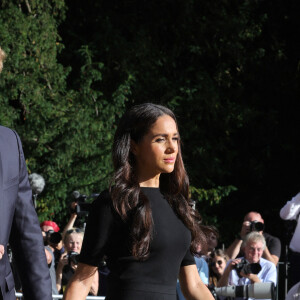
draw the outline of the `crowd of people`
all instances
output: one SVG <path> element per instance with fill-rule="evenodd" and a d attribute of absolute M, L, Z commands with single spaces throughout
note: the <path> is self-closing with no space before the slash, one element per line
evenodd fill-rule
<path fill-rule="evenodd" d="M 249 212 L 244 219 L 241 230 L 237 237 L 230 246 L 226 249 L 217 248 L 218 244 L 218 235 L 208 236 L 208 245 L 211 245 L 206 254 L 199 252 L 199 256 L 201 260 L 201 264 L 198 268 L 199 275 L 203 281 L 209 288 L 217 299 L 225 299 L 216 292 L 216 288 L 231 285 L 237 286 L 263 282 L 269 282 L 273 283 L 275 288 L 277 281 L 277 271 L 276 266 L 279 260 L 281 248 L 281 244 L 279 239 L 268 234 L 263 231 L 264 227 L 263 225 L 264 221 L 259 213 L 255 212 Z M 177 299 L 181 300 L 185 299 L 181 293 L 179 283 L 177 286 Z M 199 258 L 195 257 L 197 266 L 197 261 Z"/>
<path fill-rule="evenodd" d="M 207 247 L 204 253 L 199 245 L 198 252 L 194 257 L 199 275 L 204 284 L 207 285 L 216 299 L 226 299 L 215 292 L 217 287 L 222 287 L 230 285 L 239 286 L 262 282 L 268 282 L 273 283 L 276 287 L 278 280 L 277 268 L 281 253 L 281 243 L 279 239 L 269 234 L 264 231 L 264 221 L 261 214 L 253 211 L 246 214 L 243 220 L 240 232 L 236 235 L 236 239 L 226 248 L 218 248 L 219 234 L 215 227 L 207 236 Z M 40 225 L 44 240 L 46 256 L 52 282 L 52 294 L 63 294 L 68 282 L 71 278 L 76 270 L 84 236 L 84 229 L 74 227 L 74 225 L 77 215 L 73 208 L 69 221 L 61 233 L 58 225 L 52 221 L 44 221 Z M 106 292 L 106 277 L 109 272 L 108 267 L 102 268 L 106 264 L 102 262 L 102 267 L 99 267 L 99 271 L 95 273 L 89 295 L 105 296 Z M 297 230 L 291 242 L 292 248 L 292 260 L 290 269 L 289 284 L 291 294 L 297 288 L 300 278 L 297 277 L 299 272 L 295 271 L 297 257 L 298 235 Z M 299 216 L 300 198 L 298 194 L 281 209 L 280 216 L 284 219 L 291 219 Z M 178 300 L 185 300 L 178 279 L 176 290 Z M 72 202 L 71 207 L 75 207 L 77 202 Z M 243 299 L 238 297 L 235 299 Z"/>
<path fill-rule="evenodd" d="M 78 216 L 74 209 L 67 224 L 61 232 L 60 228 L 55 221 L 47 220 L 40 223 L 41 233 L 43 237 L 45 253 L 50 275 L 52 286 L 52 295 L 63 294 L 68 282 L 73 275 L 78 265 L 78 260 L 81 250 L 84 234 L 84 228 L 74 227 L 76 220 Z M 109 273 L 109 271 L 104 260 L 99 263 L 99 270 L 95 273 L 92 285 L 90 290 L 89 295 L 94 296 L 105 296 L 106 288 L 106 278 Z M 17 271 L 15 267 L 15 262 L 12 255 L 11 262 L 17 291 L 22 293 L 22 288 Z M 76 202 L 72 202 L 70 207 L 76 207 L 77 203 Z"/>
<path fill-rule="evenodd" d="M 264 221 L 261 215 L 257 212 L 252 211 L 245 215 L 240 231 L 235 240 L 225 249 L 218 248 L 219 234 L 215 227 L 207 236 L 207 247 L 204 254 L 199 245 L 198 252 L 194 257 L 199 275 L 204 284 L 208 286 L 216 299 L 227 299 L 215 293 L 215 288 L 231 285 L 239 286 L 253 283 L 266 282 L 272 282 L 275 287 L 278 281 L 277 267 L 281 253 L 281 243 L 279 239 L 269 234 L 264 231 Z M 54 221 L 47 220 L 42 222 L 40 226 L 44 242 L 46 256 L 52 283 L 52 295 L 63 294 L 63 293 L 69 281 L 73 275 L 78 265 L 78 258 L 80 254 L 84 235 L 84 228 L 73 227 L 77 218 L 76 209 L 76 202 L 72 202 L 71 207 L 73 208 L 69 221 L 62 231 Z M 291 257 L 289 282 L 290 292 L 295 294 L 298 288 L 299 276 L 299 265 L 297 265 L 299 238 L 299 227 L 297 226 L 296 230 L 291 242 Z M 106 276 L 110 273 L 103 260 L 99 267 L 99 271 L 95 273 L 89 295 L 105 296 L 106 292 Z M 291 219 L 299 217 L 300 205 L 300 194 L 298 194 L 281 209 L 280 216 L 285 220 Z M 185 299 L 180 288 L 179 280 L 177 282 L 177 299 L 181 300 Z"/>
<path fill-rule="evenodd" d="M 52 295 L 63 294 L 68 282 L 73 275 L 78 265 L 78 259 L 81 251 L 84 234 L 84 228 L 74 227 L 76 220 L 78 216 L 76 212 L 76 202 L 72 202 L 70 206 L 71 210 L 71 215 L 67 224 L 62 231 L 60 229 L 56 222 L 48 220 L 41 222 L 40 227 L 42 232 L 45 248 L 45 252 L 49 269 L 52 285 Z M 99 265 L 99 270 L 94 275 L 93 282 L 89 294 L 93 296 L 105 296 L 106 284 L 106 277 L 109 272 L 105 265 L 105 261 L 102 261 Z"/>
<path fill-rule="evenodd" d="M 217 248 L 210 252 L 209 255 L 204 255 L 199 252 L 201 260 L 201 264 L 197 264 L 198 257 L 195 258 L 200 277 L 203 281 L 213 292 L 216 287 L 232 286 L 242 286 L 262 282 L 268 282 L 273 283 L 275 288 L 278 282 L 278 265 L 281 254 L 281 243 L 280 239 L 265 232 L 264 221 L 260 213 L 252 211 L 245 215 L 240 232 L 236 236 L 235 240 L 225 249 Z M 296 299 L 300 299 L 300 235 L 300 227 L 299 223 L 300 209 L 300 193 L 299 193 L 285 204 L 280 211 L 280 217 L 284 220 L 293 220 L 297 221 L 295 229 L 289 246 L 288 273 L 288 292 L 286 296 L 286 300 Z M 177 299 L 181 300 L 185 299 L 180 290 L 180 286 L 178 283 L 177 288 Z M 216 299 L 224 299 L 224 297 L 215 294 Z M 237 297 L 234 299 L 243 299 Z M 211 240 L 210 236 L 207 240 Z"/>

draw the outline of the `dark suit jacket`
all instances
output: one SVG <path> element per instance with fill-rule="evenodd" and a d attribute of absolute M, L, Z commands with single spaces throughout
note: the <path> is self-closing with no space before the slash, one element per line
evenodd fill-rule
<path fill-rule="evenodd" d="M 25 299 L 32 300 L 52 300 L 51 291 L 51 281 L 49 271 L 46 260 L 42 236 L 36 212 L 33 204 L 31 188 L 29 184 L 25 160 L 20 140 L 17 134 L 10 129 L 0 126 L 0 242 L 5 248 L 5 255 L 0 261 L 0 299 L 9 300 L 15 299 L 14 279 L 7 253 L 7 244 L 9 242 L 22 284 L 22 289 Z"/>

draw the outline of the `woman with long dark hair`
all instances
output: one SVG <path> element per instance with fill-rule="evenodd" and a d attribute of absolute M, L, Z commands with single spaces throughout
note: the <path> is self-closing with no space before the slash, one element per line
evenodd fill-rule
<path fill-rule="evenodd" d="M 187 299 L 209 300 L 213 298 L 208 289 L 202 282 L 198 274 L 193 256 L 196 252 L 198 243 L 205 247 L 205 234 L 206 228 L 200 225 L 201 218 L 192 207 L 192 203 L 189 197 L 189 183 L 182 159 L 180 145 L 180 138 L 175 116 L 167 107 L 148 103 L 135 106 L 124 114 L 116 131 L 113 147 L 114 178 L 109 191 L 102 192 L 98 199 L 94 201 L 88 220 L 79 265 L 66 291 L 64 299 L 69 300 L 85 299 L 90 287 L 93 275 L 105 254 L 110 273 L 108 283 L 107 300 L 176 300 L 176 283 L 178 274 L 183 293 Z"/>

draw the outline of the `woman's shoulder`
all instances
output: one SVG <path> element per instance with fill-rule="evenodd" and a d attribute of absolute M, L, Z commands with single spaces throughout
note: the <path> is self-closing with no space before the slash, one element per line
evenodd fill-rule
<path fill-rule="evenodd" d="M 101 192 L 98 197 L 93 200 L 90 207 L 90 213 L 100 212 L 101 211 L 106 210 L 110 210 L 112 207 L 112 203 L 110 193 L 108 189 L 106 189 Z"/>
<path fill-rule="evenodd" d="M 99 194 L 98 199 L 99 197 L 102 201 L 111 202 L 111 197 L 109 189 L 106 189 L 104 190 Z"/>
<path fill-rule="evenodd" d="M 110 193 L 109 189 L 106 189 L 102 191 L 99 195 L 93 202 L 94 205 L 110 205 L 112 202 Z"/>
<path fill-rule="evenodd" d="M 93 202 L 91 208 L 92 212 L 97 213 L 101 212 L 103 214 L 109 214 L 114 216 L 115 217 L 118 215 L 113 205 L 111 194 L 109 189 L 104 189 L 99 195 Z"/>

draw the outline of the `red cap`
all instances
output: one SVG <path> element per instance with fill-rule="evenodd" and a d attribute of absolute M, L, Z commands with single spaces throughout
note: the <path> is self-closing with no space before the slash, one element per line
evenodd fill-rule
<path fill-rule="evenodd" d="M 55 222 L 51 221 L 42 221 L 44 222 L 40 223 L 40 227 L 45 226 L 50 226 L 54 228 L 52 229 L 56 232 L 57 232 L 61 229 L 59 227 Z"/>

